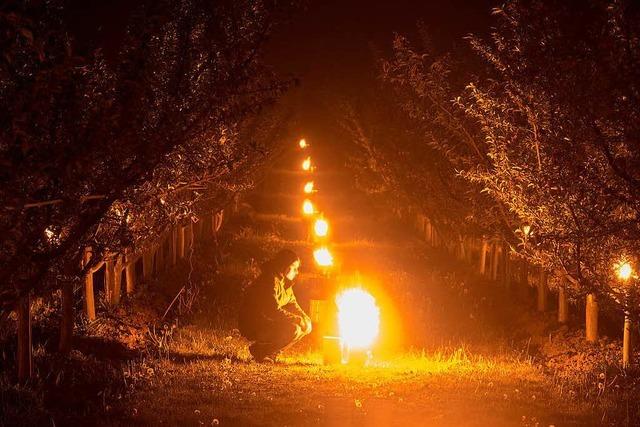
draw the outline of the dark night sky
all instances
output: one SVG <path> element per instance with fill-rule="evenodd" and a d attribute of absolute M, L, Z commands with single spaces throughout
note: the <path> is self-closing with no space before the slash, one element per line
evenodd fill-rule
<path fill-rule="evenodd" d="M 410 36 L 414 35 L 417 22 L 422 21 L 426 26 L 435 46 L 446 51 L 456 44 L 464 43 L 462 37 L 470 33 L 487 34 L 491 25 L 490 12 L 496 1 L 482 0 L 416 1 L 406 0 L 384 1 L 349 0 L 310 0 L 308 7 L 298 13 L 289 24 L 281 26 L 270 41 L 267 56 L 268 62 L 281 73 L 294 75 L 300 78 L 301 86 L 289 97 L 287 102 L 294 102 L 302 132 L 316 133 L 309 128 L 327 127 L 332 125 L 328 120 L 327 108 L 335 97 L 347 92 L 353 93 L 374 84 L 375 74 L 371 45 L 385 53 L 389 52 L 394 32 Z"/>

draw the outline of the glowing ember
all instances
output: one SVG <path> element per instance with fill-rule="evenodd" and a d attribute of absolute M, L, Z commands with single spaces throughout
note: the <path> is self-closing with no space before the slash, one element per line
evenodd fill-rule
<path fill-rule="evenodd" d="M 308 157 L 303 161 L 302 165 L 302 169 L 306 171 L 309 171 L 311 168 L 311 159 L 312 158 Z"/>
<path fill-rule="evenodd" d="M 312 181 L 310 181 L 306 183 L 304 187 L 304 192 L 308 194 L 312 193 L 314 190 L 314 182 Z"/>
<path fill-rule="evenodd" d="M 618 276 L 621 280 L 627 280 L 631 277 L 633 273 L 633 269 L 630 263 L 626 261 L 622 261 L 616 265 L 616 272 Z"/>
<path fill-rule="evenodd" d="M 346 345 L 351 349 L 365 349 L 371 347 L 377 337 L 379 332 L 380 316 L 379 309 L 372 295 L 360 288 L 354 288 L 343 291 L 336 298 L 336 303 L 338 307 L 338 324 L 341 338 Z"/>
<path fill-rule="evenodd" d="M 313 255 L 316 262 L 319 266 L 324 267 L 328 267 L 333 265 L 333 257 L 327 248 L 323 247 L 318 249 L 314 251 Z"/>
<path fill-rule="evenodd" d="M 314 231 L 316 236 L 321 237 L 326 237 L 328 233 L 329 226 L 328 222 L 324 219 L 322 218 L 317 218 L 314 224 Z"/>
<path fill-rule="evenodd" d="M 305 139 L 301 139 L 299 142 L 299 147 L 303 149 L 307 147 L 307 143 Z"/>
<path fill-rule="evenodd" d="M 312 215 L 315 211 L 315 209 L 312 202 L 310 200 L 306 199 L 307 200 L 304 200 L 302 208 L 303 214 L 308 215 Z"/>

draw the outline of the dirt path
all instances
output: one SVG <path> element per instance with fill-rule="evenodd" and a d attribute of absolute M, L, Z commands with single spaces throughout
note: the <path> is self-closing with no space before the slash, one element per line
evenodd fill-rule
<path fill-rule="evenodd" d="M 332 169 L 332 153 L 319 153 L 314 181 L 319 192 L 312 197 L 332 224 L 332 244 L 339 270 L 328 279 L 312 268 L 312 246 L 307 240 L 307 227 L 298 214 L 306 176 L 295 169 L 302 157 L 300 153 L 285 158 L 248 202 L 255 210 L 242 237 L 233 242 L 234 262 L 241 266 L 263 259 L 283 245 L 299 252 L 306 267 L 295 290 L 304 304 L 312 297 L 330 297 L 337 283 L 359 280 L 378 295 L 383 313 L 381 342 L 372 365 L 364 368 L 323 366 L 313 337 L 287 353 L 274 366 L 250 362 L 244 340 L 231 328 L 223 327 L 205 312 L 194 325 L 181 330 L 173 345 L 172 357 L 151 362 L 154 376 L 149 385 L 124 404 L 123 417 L 103 420 L 105 425 L 251 425 L 442 426 L 537 426 L 596 425 L 588 408 L 558 399 L 542 372 L 527 354 L 519 354 L 508 346 L 516 327 L 501 308 L 504 297 L 492 284 L 479 282 L 469 271 L 426 246 L 352 190 L 352 178 L 342 169 Z"/>

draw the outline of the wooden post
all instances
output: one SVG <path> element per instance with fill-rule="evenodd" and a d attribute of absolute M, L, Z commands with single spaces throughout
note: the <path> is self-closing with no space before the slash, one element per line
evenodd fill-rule
<path fill-rule="evenodd" d="M 498 279 L 498 275 L 500 255 L 500 248 L 498 242 L 494 242 L 492 246 L 491 271 L 491 277 L 494 281 Z"/>
<path fill-rule="evenodd" d="M 136 262 L 136 258 L 130 254 L 127 254 L 126 259 L 126 291 L 128 295 L 134 294 L 136 287 L 136 272 L 135 268 Z"/>
<path fill-rule="evenodd" d="M 18 320 L 17 331 L 18 338 L 17 349 L 18 379 L 21 383 L 31 378 L 33 372 L 32 355 L 32 340 L 30 302 L 30 295 L 19 297 L 16 311 Z"/>
<path fill-rule="evenodd" d="M 93 276 L 93 271 L 89 270 L 86 274 L 84 281 L 84 298 L 85 302 L 84 306 L 85 310 L 85 314 L 90 322 L 96 319 L 95 298 Z M 88 248 L 85 249 L 83 266 L 84 265 L 88 264 L 91 258 L 92 254 L 91 250 Z"/>
<path fill-rule="evenodd" d="M 547 275 L 545 270 L 540 266 L 537 287 L 537 311 L 542 312 L 546 311 L 547 303 Z"/>
<path fill-rule="evenodd" d="M 178 249 L 178 258 L 180 259 L 184 259 L 185 255 L 185 242 L 187 233 L 186 230 L 186 226 L 180 225 L 178 227 L 178 237 L 177 241 Z"/>
<path fill-rule="evenodd" d="M 558 293 L 558 322 L 562 324 L 567 323 L 568 319 L 568 302 L 565 287 L 561 286 Z M 563 279 L 563 281 L 567 279 Z"/>
<path fill-rule="evenodd" d="M 60 336 L 58 349 L 60 353 L 67 354 L 70 352 L 71 348 L 73 333 L 74 322 L 73 309 L 73 300 L 74 282 L 70 280 L 65 280 L 62 285 L 62 302 L 61 313 Z"/>
<path fill-rule="evenodd" d="M 172 262 L 172 266 L 175 266 L 177 262 L 178 256 L 178 229 L 179 225 L 175 225 L 172 227 L 171 234 L 171 244 Z"/>
<path fill-rule="evenodd" d="M 488 240 L 483 238 L 482 243 L 482 245 L 480 251 L 479 268 L 479 272 L 481 275 L 485 275 L 486 271 L 486 257 L 488 246 Z"/>
<path fill-rule="evenodd" d="M 592 293 L 587 295 L 586 300 L 586 340 L 589 342 L 596 342 L 598 338 L 598 305 L 597 300 L 595 294 Z"/>
<path fill-rule="evenodd" d="M 121 298 L 122 288 L 122 279 L 123 261 L 121 255 L 117 255 L 113 268 L 113 272 L 112 293 L 111 297 L 113 306 L 119 304 Z"/>
<path fill-rule="evenodd" d="M 144 250 L 142 255 L 143 267 L 143 280 L 145 281 L 149 280 L 152 276 L 153 266 L 153 255 L 152 248 L 149 247 Z"/>
<path fill-rule="evenodd" d="M 105 262 L 105 273 L 104 277 L 105 291 L 105 295 L 107 303 L 114 306 L 114 297 L 115 277 L 116 273 L 113 259 L 107 259 Z"/>
<path fill-rule="evenodd" d="M 630 364 L 631 360 L 631 321 L 629 313 L 625 313 L 623 335 L 623 368 L 628 368 Z"/>

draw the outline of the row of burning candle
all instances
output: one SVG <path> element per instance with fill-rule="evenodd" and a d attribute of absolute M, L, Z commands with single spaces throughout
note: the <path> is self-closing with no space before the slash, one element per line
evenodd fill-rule
<path fill-rule="evenodd" d="M 313 218 L 313 233 L 316 241 L 324 244 L 329 234 L 329 223 L 325 217 L 317 211 L 313 203 L 310 199 L 311 195 L 317 192 L 315 188 L 315 182 L 312 180 L 308 180 L 303 187 L 304 194 L 308 197 L 303 200 L 302 209 L 303 216 Z M 333 256 L 326 246 L 322 245 L 313 252 L 315 262 L 322 268 L 330 268 L 333 264 Z M 302 167 L 303 171 L 311 173 L 315 169 L 312 165 L 311 156 L 307 156 L 302 163 Z M 308 148 L 308 144 L 304 138 L 299 141 L 299 147 L 304 150 Z"/>
<path fill-rule="evenodd" d="M 345 349 L 357 349 L 364 350 L 369 348 L 377 338 L 379 329 L 379 310 L 373 296 L 363 289 L 359 284 L 354 287 L 342 290 L 336 297 L 335 301 L 338 308 L 338 322 L 340 335 L 339 339 Z M 325 271 L 332 267 L 334 262 L 333 256 L 326 246 L 329 234 L 329 223 L 322 213 L 318 211 L 310 198 L 317 192 L 311 173 L 316 169 L 312 163 L 311 156 L 307 155 L 302 162 L 302 170 L 309 173 L 310 177 L 304 185 L 303 190 L 306 197 L 302 205 L 302 215 L 312 220 L 314 240 L 320 243 L 320 247 L 316 248 L 313 253 L 316 264 Z M 300 149 L 307 150 L 309 146 L 305 139 L 300 139 L 299 144 Z M 343 362 L 347 361 L 343 353 Z"/>

